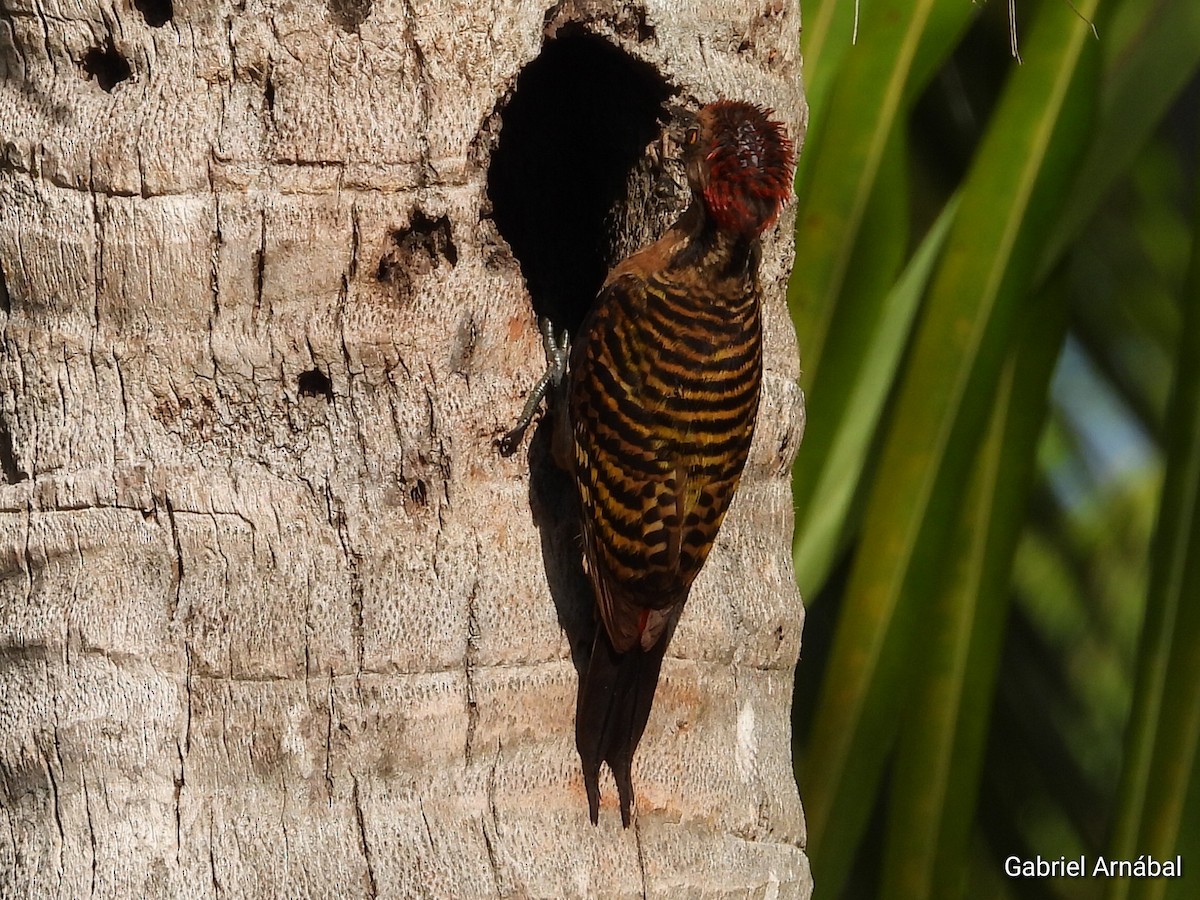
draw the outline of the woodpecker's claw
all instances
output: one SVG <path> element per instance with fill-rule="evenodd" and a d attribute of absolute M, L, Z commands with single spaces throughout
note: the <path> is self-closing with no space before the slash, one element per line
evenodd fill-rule
<path fill-rule="evenodd" d="M 515 452 L 539 405 L 551 387 L 558 389 L 562 383 L 566 373 L 570 347 L 569 333 L 564 329 L 556 339 L 552 322 L 548 317 L 542 317 L 539 321 L 547 367 L 530 392 L 515 426 L 497 440 L 501 455 L 508 456 Z"/>

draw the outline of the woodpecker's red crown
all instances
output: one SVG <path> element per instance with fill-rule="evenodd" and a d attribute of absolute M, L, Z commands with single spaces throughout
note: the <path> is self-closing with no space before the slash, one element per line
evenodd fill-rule
<path fill-rule="evenodd" d="M 772 120 L 773 111 L 742 101 L 721 100 L 702 107 L 684 132 L 684 151 L 689 180 L 693 189 L 702 199 L 709 214 L 718 227 L 742 233 L 759 234 L 774 224 L 790 195 L 793 175 L 793 148 L 782 123 Z"/>

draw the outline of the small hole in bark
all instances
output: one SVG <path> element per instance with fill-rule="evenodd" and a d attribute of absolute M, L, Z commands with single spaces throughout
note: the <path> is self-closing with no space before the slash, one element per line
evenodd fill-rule
<path fill-rule="evenodd" d="M 11 298 L 4 273 L 3 266 L 0 264 L 0 312 L 7 314 L 11 313 Z"/>
<path fill-rule="evenodd" d="M 421 506 L 426 506 L 428 501 L 427 498 L 427 487 L 425 481 L 419 479 L 411 489 L 410 494 L 414 502 Z"/>
<path fill-rule="evenodd" d="M 298 389 L 301 397 L 323 397 L 328 401 L 332 400 L 333 394 L 331 381 L 320 369 L 313 369 L 300 374 L 298 381 Z"/>
<path fill-rule="evenodd" d="M 457 250 L 453 240 L 451 225 L 448 217 L 444 215 L 434 220 L 420 210 L 415 210 L 409 227 L 393 231 L 390 236 L 389 245 L 381 257 L 376 273 L 377 280 L 392 285 L 399 293 L 408 294 L 416 280 L 434 271 L 443 259 L 452 267 L 458 262 Z"/>
<path fill-rule="evenodd" d="M 576 331 L 614 259 L 610 258 L 612 212 L 624 200 L 627 178 L 659 130 L 659 116 L 671 89 L 652 66 L 638 61 L 604 39 L 565 27 L 520 74 L 512 97 L 503 111 L 499 140 L 489 167 L 488 188 L 495 224 L 518 260 L 538 315 L 549 315 L 556 325 Z"/>
<path fill-rule="evenodd" d="M 28 474 L 20 469 L 16 460 L 11 434 L 7 427 L 0 426 L 0 470 L 6 483 L 14 484 L 28 479 Z"/>
<path fill-rule="evenodd" d="M 132 71 L 126 59 L 116 49 L 110 36 L 103 47 L 94 47 L 88 50 L 80 63 L 84 71 L 90 78 L 95 78 L 100 87 L 107 92 L 112 92 L 116 85 L 130 78 Z"/>
<path fill-rule="evenodd" d="M 345 31 L 355 33 L 370 14 L 372 6 L 371 0 L 327 0 L 327 5 L 332 21 Z"/>
<path fill-rule="evenodd" d="M 134 0 L 134 6 L 142 15 L 147 24 L 152 27 L 161 27 L 173 18 L 173 5 L 172 0 Z"/>

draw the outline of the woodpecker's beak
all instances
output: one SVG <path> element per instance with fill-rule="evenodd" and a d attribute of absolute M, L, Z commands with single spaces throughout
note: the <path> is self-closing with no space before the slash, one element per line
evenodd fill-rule
<path fill-rule="evenodd" d="M 696 111 L 690 109 L 684 105 L 672 103 L 665 103 L 663 106 L 669 117 L 672 124 L 680 124 L 682 128 L 690 124 L 694 124 L 696 120 Z"/>
<path fill-rule="evenodd" d="M 664 105 L 668 118 L 665 130 L 672 132 L 677 138 L 676 143 L 682 143 L 683 136 L 688 128 L 698 123 L 697 112 L 679 104 L 668 103 Z"/>

